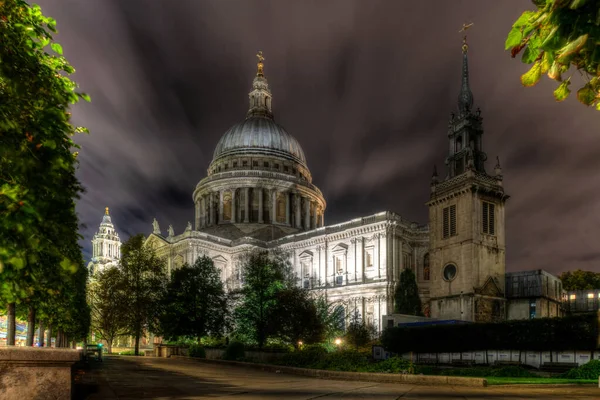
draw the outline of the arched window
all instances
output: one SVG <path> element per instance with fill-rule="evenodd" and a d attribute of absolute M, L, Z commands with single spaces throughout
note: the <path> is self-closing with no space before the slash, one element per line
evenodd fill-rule
<path fill-rule="evenodd" d="M 430 280 L 430 258 L 429 253 L 427 253 L 424 255 L 423 266 L 423 280 Z"/>

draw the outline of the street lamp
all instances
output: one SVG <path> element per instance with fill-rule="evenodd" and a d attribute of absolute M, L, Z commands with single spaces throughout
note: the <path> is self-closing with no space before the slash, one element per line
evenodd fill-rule
<path fill-rule="evenodd" d="M 337 346 L 340 346 L 342 342 L 343 341 L 339 338 L 336 338 L 334 342 Z"/>

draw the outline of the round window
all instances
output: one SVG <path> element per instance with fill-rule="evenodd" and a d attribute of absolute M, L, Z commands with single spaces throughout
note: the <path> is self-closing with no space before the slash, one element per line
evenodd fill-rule
<path fill-rule="evenodd" d="M 443 274 L 443 276 L 445 280 L 450 281 L 454 279 L 458 270 L 454 264 L 449 264 L 444 267 Z"/>

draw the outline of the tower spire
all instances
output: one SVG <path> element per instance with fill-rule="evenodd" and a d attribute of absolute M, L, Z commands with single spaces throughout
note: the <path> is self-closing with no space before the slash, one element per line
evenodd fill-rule
<path fill-rule="evenodd" d="M 109 215 L 109 207 L 106 207 L 105 210 L 105 215 Z"/>
<path fill-rule="evenodd" d="M 272 108 L 272 95 L 269 90 L 268 83 L 264 75 L 264 57 L 262 51 L 258 51 L 256 56 L 258 59 L 256 76 L 253 81 L 252 90 L 249 94 L 249 109 L 245 118 L 258 117 L 273 119 Z"/>
<path fill-rule="evenodd" d="M 468 50 L 467 37 L 465 32 L 463 40 L 462 50 L 463 56 L 462 77 L 462 81 L 461 88 L 458 100 L 458 107 L 461 114 L 465 114 L 471 110 L 473 105 L 473 95 L 470 88 L 469 83 L 468 60 L 467 54 Z M 463 24 L 462 28 L 459 32 L 464 32 L 475 24 L 471 23 L 469 24 Z"/>

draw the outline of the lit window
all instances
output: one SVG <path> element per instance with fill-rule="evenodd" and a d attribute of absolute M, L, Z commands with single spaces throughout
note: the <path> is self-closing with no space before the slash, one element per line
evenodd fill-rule
<path fill-rule="evenodd" d="M 589 299 L 593 299 L 594 297 L 594 293 L 588 293 L 588 296 L 587 296 Z"/>
<path fill-rule="evenodd" d="M 365 261 L 366 267 L 373 267 L 373 250 L 371 249 L 365 251 Z"/>
<path fill-rule="evenodd" d="M 574 300 L 576 299 L 576 295 L 575 294 L 571 294 L 570 296 L 569 294 L 569 298 L 570 300 Z"/>

